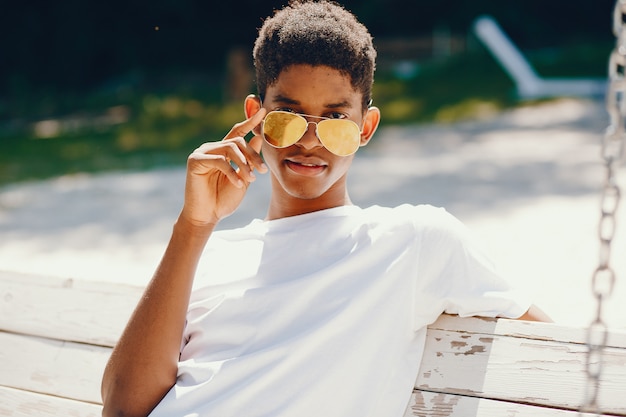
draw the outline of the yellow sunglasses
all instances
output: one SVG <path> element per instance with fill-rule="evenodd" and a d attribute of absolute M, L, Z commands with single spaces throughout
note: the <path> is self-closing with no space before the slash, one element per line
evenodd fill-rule
<path fill-rule="evenodd" d="M 334 119 L 276 110 L 268 113 L 263 120 L 261 131 L 263 137 L 268 144 L 276 148 L 284 148 L 293 145 L 303 137 L 310 123 L 316 124 L 315 132 L 322 145 L 329 151 L 338 156 L 346 156 L 354 154 L 358 149 L 360 144 L 361 132 L 360 128 L 354 121 L 346 119 Z M 307 118 L 322 119 L 318 122 L 308 121 Z"/>

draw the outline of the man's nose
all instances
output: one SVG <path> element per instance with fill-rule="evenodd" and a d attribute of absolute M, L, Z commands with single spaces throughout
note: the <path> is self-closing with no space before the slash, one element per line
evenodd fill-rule
<path fill-rule="evenodd" d="M 316 133 L 317 124 L 314 122 L 308 122 L 307 129 L 302 137 L 298 142 L 301 146 L 307 149 L 313 149 L 317 147 L 323 146 L 319 140 Z"/>

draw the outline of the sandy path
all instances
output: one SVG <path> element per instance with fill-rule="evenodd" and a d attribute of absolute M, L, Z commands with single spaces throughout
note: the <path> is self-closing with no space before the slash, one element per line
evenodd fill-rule
<path fill-rule="evenodd" d="M 594 304 L 590 291 L 591 275 L 598 261 L 597 227 L 599 216 L 599 190 L 604 178 L 598 144 L 608 120 L 600 102 L 564 100 L 559 102 L 509 112 L 489 120 L 447 126 L 392 127 L 379 130 L 374 142 L 360 152 L 355 160 L 350 180 L 353 202 L 364 206 L 373 204 L 428 203 L 445 207 L 468 225 L 489 247 L 504 273 L 524 289 L 558 322 L 586 326 L 591 320 Z M 116 280 L 142 284 L 149 278 L 161 254 L 182 201 L 184 170 L 170 169 L 150 172 L 68 176 L 45 181 L 0 188 L 0 269 L 103 280 Z M 607 304 L 606 314 L 609 325 L 626 328 L 626 201 L 620 207 L 617 239 L 614 243 L 612 260 L 618 279 L 613 296 Z M 267 176 L 262 176 L 250 191 L 238 213 L 225 220 L 221 228 L 245 224 L 252 216 L 264 216 L 269 187 Z M 622 168 L 619 173 L 621 186 L 626 186 Z"/>

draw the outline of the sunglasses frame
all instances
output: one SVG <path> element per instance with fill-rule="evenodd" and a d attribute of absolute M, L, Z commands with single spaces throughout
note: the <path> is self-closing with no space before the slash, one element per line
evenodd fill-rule
<path fill-rule="evenodd" d="M 268 112 L 264 118 L 261 125 L 261 134 L 265 142 L 269 145 L 277 149 L 281 149 L 286 148 L 295 144 L 302 139 L 306 133 L 311 123 L 315 125 L 315 135 L 323 146 L 330 152 L 338 156 L 349 156 L 354 154 L 360 146 L 360 142 L 362 131 L 356 122 L 349 119 L 334 119 L 326 117 L 310 115 L 302 113 L 298 113 L 280 110 L 273 110 Z M 351 153 L 345 154 L 338 154 L 329 149 L 320 136 L 318 132 L 318 125 L 326 121 L 332 121 L 336 120 L 348 122 L 354 125 L 359 133 L 359 137 L 355 148 Z M 271 143 L 265 136 L 265 124 L 266 118 L 272 114 L 277 114 L 275 113 L 286 114 L 302 118 L 306 123 L 306 127 L 301 135 L 294 142 L 284 146 L 278 146 Z M 311 121 L 307 118 L 322 119 L 318 121 Z"/>

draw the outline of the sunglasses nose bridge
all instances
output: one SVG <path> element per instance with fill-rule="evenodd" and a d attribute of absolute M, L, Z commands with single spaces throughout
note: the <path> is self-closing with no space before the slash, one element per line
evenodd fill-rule
<path fill-rule="evenodd" d="M 298 141 L 301 144 L 305 147 L 309 148 L 313 148 L 317 146 L 324 146 L 320 140 L 317 128 L 319 122 L 309 120 L 305 118 L 306 122 L 306 128 L 301 136 Z M 314 144 L 310 143 L 308 138 L 315 140 Z M 312 132 L 311 129 L 311 125 L 313 125 Z"/>
<path fill-rule="evenodd" d="M 307 120 L 307 128 L 305 132 L 305 134 L 307 133 L 310 128 L 312 124 L 313 126 L 313 131 L 316 137 L 318 137 L 318 127 L 319 121 L 311 121 Z"/>

